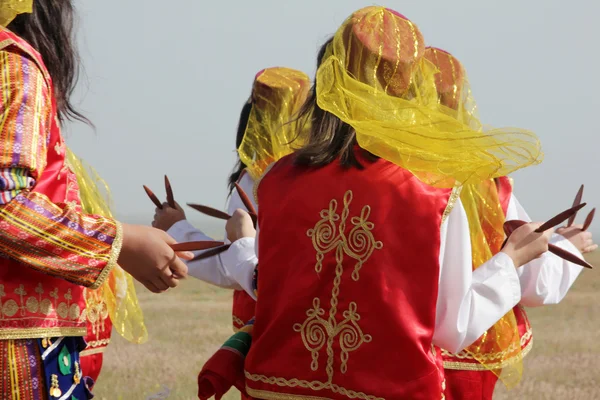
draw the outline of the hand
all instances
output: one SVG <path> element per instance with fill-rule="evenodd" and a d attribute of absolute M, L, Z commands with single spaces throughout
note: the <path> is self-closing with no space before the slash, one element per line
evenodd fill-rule
<path fill-rule="evenodd" d="M 558 229 L 557 233 L 561 235 L 567 239 L 583 254 L 594 251 L 599 247 L 594 242 L 592 238 L 592 233 L 587 231 L 582 231 L 583 225 L 574 225 L 570 227 L 563 227 Z"/>
<path fill-rule="evenodd" d="M 153 293 L 161 293 L 172 287 L 176 287 L 181 279 L 187 276 L 187 266 L 180 258 L 190 260 L 195 256 L 190 252 L 175 253 L 169 245 L 177 242 L 161 230 L 144 226 L 123 224 L 123 243 L 118 262 L 120 266 Z"/>
<path fill-rule="evenodd" d="M 176 223 L 182 220 L 187 219 L 185 213 L 181 207 L 176 202 L 176 208 L 172 208 L 165 202 L 162 209 L 156 208 L 153 223 L 152 221 L 152 226 L 156 228 L 161 230 L 166 231 L 172 227 Z"/>
<path fill-rule="evenodd" d="M 540 223 L 528 223 L 516 229 L 509 237 L 505 246 L 502 251 L 511 257 L 516 268 L 522 266 L 539 257 L 544 253 L 548 251 L 548 245 L 554 230 L 550 229 L 542 233 L 536 233 L 535 230 L 543 224 Z"/>
<path fill-rule="evenodd" d="M 254 228 L 252 219 L 249 214 L 245 210 L 237 209 L 233 214 L 231 218 L 227 221 L 226 228 L 227 237 L 232 243 L 244 237 L 256 237 L 256 232 Z"/>

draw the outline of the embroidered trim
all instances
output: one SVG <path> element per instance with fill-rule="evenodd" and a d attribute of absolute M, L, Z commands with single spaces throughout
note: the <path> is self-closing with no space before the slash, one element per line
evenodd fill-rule
<path fill-rule="evenodd" d="M 83 351 L 89 350 L 92 348 L 100 347 L 103 346 L 103 347 L 107 346 L 110 342 L 111 339 L 109 338 L 105 339 L 103 339 L 92 341 L 87 342 L 87 346 L 85 350 Z"/>
<path fill-rule="evenodd" d="M 511 358 L 495 364 L 486 364 L 485 366 L 476 361 L 472 356 L 461 358 L 464 359 L 472 359 L 474 362 L 460 361 L 444 361 L 444 369 L 472 371 L 484 371 L 502 369 L 515 362 L 521 361 L 531 350 L 533 346 L 533 339 L 531 335 L 528 337 L 531 339 L 527 345 L 521 351 L 520 355 Z M 521 340 L 526 337 L 525 334 Z M 456 357 L 456 355 L 452 355 L 450 356 Z"/>
<path fill-rule="evenodd" d="M 99 275 L 97 279 L 90 287 L 93 291 L 103 285 L 113 267 L 117 265 L 118 258 L 120 254 L 122 248 L 123 242 L 123 233 L 122 224 L 118 221 L 115 220 L 116 228 L 116 235 L 115 235 L 110 254 L 110 259 L 105 267 Z"/>
<path fill-rule="evenodd" d="M 275 164 L 276 163 L 270 163 L 266 168 L 262 175 L 257 178 L 254 182 L 253 189 L 253 196 L 256 204 L 258 207 L 258 187 L 262 180 Z"/>
<path fill-rule="evenodd" d="M 82 357 L 91 356 L 97 354 L 104 353 L 106 346 L 102 346 L 104 347 L 90 349 L 82 350 L 84 351 L 80 352 L 80 358 Z"/>
<path fill-rule="evenodd" d="M 235 332 L 245 325 L 245 322 L 244 322 L 239 318 L 235 315 L 232 315 L 232 320 L 234 327 Z M 240 326 L 240 328 L 236 327 L 239 326 Z"/>
<path fill-rule="evenodd" d="M 512 358 L 503 362 L 495 364 L 487 364 L 486 363 L 487 367 L 479 363 L 475 362 L 444 362 L 444 368 L 447 369 L 457 370 L 476 371 L 484 371 L 501 369 L 506 367 L 512 363 L 522 360 L 530 351 L 533 345 L 533 338 L 526 347 L 521 351 L 521 355 L 517 357 Z"/>
<path fill-rule="evenodd" d="M 442 226 L 450 214 L 459 198 L 462 190 L 462 186 L 455 186 L 452 190 L 452 191 L 443 214 L 441 224 Z"/>
<path fill-rule="evenodd" d="M 269 400 L 331 400 L 328 398 L 313 396 L 296 395 L 273 392 L 253 389 L 246 387 L 246 393 L 253 398 Z"/>
<path fill-rule="evenodd" d="M 288 380 L 284 378 L 272 377 L 268 377 L 260 375 L 253 375 L 245 371 L 245 377 L 254 382 L 259 382 L 284 387 L 296 387 L 314 390 L 315 391 L 326 390 L 330 390 L 334 393 L 343 395 L 352 399 L 371 400 L 386 400 L 384 399 L 347 389 L 331 383 L 316 381 L 308 381 L 296 379 L 292 379 Z M 327 399 L 327 398 L 304 396 L 297 396 L 289 394 L 255 390 L 247 387 L 247 391 L 250 396 L 266 399 Z"/>
<path fill-rule="evenodd" d="M 30 328 L 8 329 L 0 329 L 0 340 L 19 339 L 32 339 L 56 337 L 71 336 L 69 337 L 79 336 L 84 337 L 88 331 L 86 327 L 69 328 L 65 327 L 55 327 L 53 328 Z"/>

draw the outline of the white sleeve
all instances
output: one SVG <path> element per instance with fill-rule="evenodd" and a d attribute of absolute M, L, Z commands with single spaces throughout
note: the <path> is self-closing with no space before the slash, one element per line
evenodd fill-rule
<path fill-rule="evenodd" d="M 439 289 L 436 310 L 436 325 L 433 339 L 435 344 L 453 353 L 459 352 L 476 340 L 515 306 L 520 302 L 521 290 L 518 275 L 512 259 L 504 253 L 500 253 L 473 271 L 471 247 L 468 220 L 461 202 L 457 201 L 455 206 L 442 226 L 441 232 Z"/>
<path fill-rule="evenodd" d="M 252 248 L 252 255 L 254 255 L 254 247 L 253 242 L 250 247 L 237 244 L 232 245 L 228 251 L 219 255 L 200 260 L 187 262 L 188 270 L 189 275 L 196 278 L 223 288 L 239 290 L 244 289 L 237 281 L 227 270 L 224 266 L 225 261 L 235 264 L 240 260 L 244 260 L 249 257 L 247 249 Z M 215 240 L 194 227 L 186 221 L 180 221 L 174 224 L 168 232 L 173 238 L 179 242 L 190 241 Z M 248 173 L 244 173 L 239 183 L 253 203 L 255 207 L 252 194 L 253 192 L 254 182 Z M 233 190 L 227 209 L 229 214 L 232 214 L 234 210 L 240 208 L 244 209 L 243 203 L 237 191 Z M 224 241 L 229 244 L 229 240 L 225 236 Z M 202 252 L 195 252 L 196 255 Z"/>
<path fill-rule="evenodd" d="M 583 267 L 569 262 L 547 251 L 539 258 L 517 269 L 519 276 L 522 293 L 521 305 L 529 307 L 533 307 L 559 303 L 565 296 L 583 269 Z M 507 220 L 521 220 L 530 222 L 531 220 L 516 198 L 511 195 L 507 212 Z M 569 240 L 558 234 L 554 234 L 551 239 L 551 243 L 582 258 L 581 254 L 578 250 Z"/>
<path fill-rule="evenodd" d="M 210 237 L 192 225 L 185 219 L 177 222 L 166 232 L 179 243 L 187 242 L 192 241 L 213 241 L 214 239 Z"/>
<path fill-rule="evenodd" d="M 256 296 L 253 287 L 254 271 L 258 263 L 258 246 L 259 228 L 257 225 L 255 238 L 243 238 L 233 243 L 227 252 L 223 253 L 222 258 L 224 267 L 228 275 L 232 277 L 242 289 L 248 293 L 252 298 L 256 300 Z M 247 172 L 240 181 L 240 185 L 251 200 L 254 207 L 258 210 L 253 194 L 254 186 L 254 182 Z M 240 197 L 235 189 L 231 196 L 228 209 L 230 214 L 237 208 L 245 209 Z"/>
<path fill-rule="evenodd" d="M 235 280 L 231 278 L 223 268 L 220 255 L 200 260 L 186 262 L 188 269 L 188 274 L 193 277 L 223 288 L 240 289 L 240 287 Z M 199 241 L 212 241 L 214 239 L 205 234 L 200 230 L 191 225 L 187 220 L 177 222 L 166 232 L 178 242 Z M 203 253 L 201 252 L 194 252 L 195 255 Z"/>

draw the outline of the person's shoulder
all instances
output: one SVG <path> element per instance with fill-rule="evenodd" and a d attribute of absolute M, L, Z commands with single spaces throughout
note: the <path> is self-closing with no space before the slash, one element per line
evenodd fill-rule
<path fill-rule="evenodd" d="M 0 27 L 0 63 L 4 68 L 11 67 L 19 67 L 22 71 L 30 76 L 34 76 L 38 74 L 42 76 L 48 81 L 50 80 L 48 72 L 44 64 L 41 56 L 27 41 L 5 28 Z"/>

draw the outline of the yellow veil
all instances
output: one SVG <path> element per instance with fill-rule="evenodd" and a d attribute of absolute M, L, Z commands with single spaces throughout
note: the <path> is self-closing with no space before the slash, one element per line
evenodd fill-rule
<path fill-rule="evenodd" d="M 317 72 L 316 80 L 318 105 L 355 128 L 358 142 L 361 147 L 410 171 L 426 183 L 439 187 L 452 187 L 507 175 L 516 170 L 541 161 L 541 147 L 537 136 L 531 132 L 516 128 L 477 130 L 455 118 L 448 108 L 439 106 L 435 84 L 436 67 L 423 57 L 425 46 L 423 38 L 417 26 L 400 14 L 382 7 L 367 7 L 352 14 L 336 33 Z"/>
<path fill-rule="evenodd" d="M 294 148 L 301 147 L 303 138 L 299 136 L 300 123 L 292 120 L 306 100 L 310 86 L 310 79 L 305 73 L 292 69 L 280 67 L 275 67 L 262 70 L 257 74 L 253 85 L 252 96 L 252 107 L 243 140 L 238 150 L 239 157 L 254 180 L 258 179 L 263 173 L 269 164 L 293 152 Z M 307 129 L 303 125 L 301 129 Z"/>
<path fill-rule="evenodd" d="M 33 0 L 2 0 L 0 3 L 0 26 L 5 27 L 11 23 L 17 15 L 24 13 L 31 13 L 33 8 Z"/>
<path fill-rule="evenodd" d="M 118 333 L 127 340 L 134 343 L 142 343 L 147 340 L 148 336 L 141 308 L 140 308 L 131 276 L 118 266 L 114 266 L 105 282 L 92 296 L 103 299 L 106 304 L 113 326 Z M 67 161 L 77 177 L 82 205 L 85 213 L 113 217 L 110 208 L 110 191 L 106 183 L 93 168 L 77 157 L 71 150 L 67 148 Z"/>

